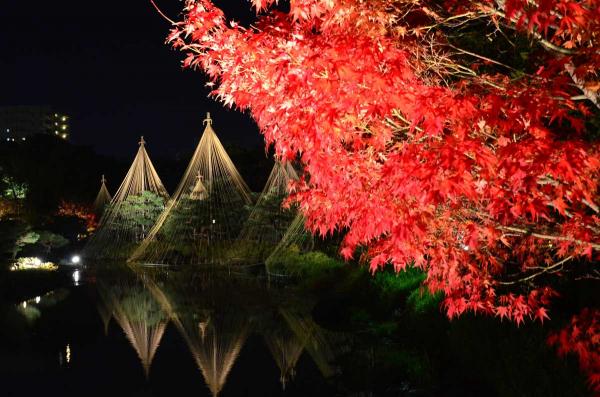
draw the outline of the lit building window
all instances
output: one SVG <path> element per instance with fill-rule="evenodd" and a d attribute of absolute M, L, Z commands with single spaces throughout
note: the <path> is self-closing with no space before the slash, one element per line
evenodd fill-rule
<path fill-rule="evenodd" d="M 60 136 L 64 139 L 68 138 L 67 137 L 67 134 L 65 133 L 64 133 Z"/>
<path fill-rule="evenodd" d="M 54 131 L 56 135 L 57 135 L 60 133 L 56 130 Z"/>
<path fill-rule="evenodd" d="M 61 128 L 63 131 L 67 129 L 67 125 L 62 125 Z"/>
<path fill-rule="evenodd" d="M 64 120 L 65 122 L 67 118 L 65 117 L 67 116 L 62 116 L 61 120 L 64 122 Z"/>

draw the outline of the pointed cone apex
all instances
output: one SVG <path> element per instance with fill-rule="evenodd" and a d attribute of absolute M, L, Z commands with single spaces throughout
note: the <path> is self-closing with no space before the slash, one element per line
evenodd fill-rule
<path fill-rule="evenodd" d="M 144 146 L 146 142 L 144 139 L 144 136 L 141 136 L 140 139 L 139 144 L 140 146 Z"/>
<path fill-rule="evenodd" d="M 199 171 L 197 177 L 197 181 L 189 197 L 193 200 L 203 200 L 208 197 L 208 193 L 202 181 L 203 178 Z"/>
<path fill-rule="evenodd" d="M 212 125 L 212 120 L 210 114 L 210 112 L 207 112 L 206 117 L 206 118 L 207 119 L 203 120 L 203 124 L 210 125 Z"/>
<path fill-rule="evenodd" d="M 97 216 L 101 216 L 103 213 L 106 206 L 111 202 L 112 198 L 106 186 L 106 180 L 103 174 L 101 180 L 101 186 L 99 191 L 94 202 L 94 211 Z"/>

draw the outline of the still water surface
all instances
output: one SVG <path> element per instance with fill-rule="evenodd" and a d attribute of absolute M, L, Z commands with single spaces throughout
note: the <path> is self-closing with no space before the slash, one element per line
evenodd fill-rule
<path fill-rule="evenodd" d="M 284 396 L 479 396 L 512 395 L 515 390 L 521 395 L 564 395 L 564 384 L 570 395 L 584 393 L 579 380 L 557 381 L 556 376 L 578 377 L 577 373 L 550 355 L 531 355 L 529 344 L 540 344 L 510 334 L 482 335 L 486 328 L 458 332 L 450 330 L 442 333 L 444 340 L 424 342 L 414 335 L 430 333 L 440 322 L 423 320 L 409 339 L 377 337 L 362 330 L 338 330 L 323 326 L 313 317 L 316 299 L 294 288 L 252 276 L 226 274 L 212 271 L 181 272 L 166 268 L 142 268 L 135 272 L 121 268 L 79 271 L 72 273 L 72 285 L 12 305 L 0 321 L 2 340 L 0 354 L 0 396 Z M 479 361 L 463 354 L 461 344 L 475 336 L 483 339 Z M 485 357 L 515 343 L 519 344 L 515 352 L 507 351 L 497 357 Z M 468 370 L 481 362 L 492 367 L 493 371 L 475 368 L 471 375 Z M 515 340 L 484 340 L 499 336 Z M 537 361 L 551 356 L 547 363 Z M 531 366 L 541 367 L 542 371 L 532 370 Z"/>

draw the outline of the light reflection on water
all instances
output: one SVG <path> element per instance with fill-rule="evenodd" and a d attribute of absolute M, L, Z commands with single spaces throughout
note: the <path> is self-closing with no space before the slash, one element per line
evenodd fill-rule
<path fill-rule="evenodd" d="M 163 269 L 146 269 L 135 275 L 124 277 L 122 272 L 115 278 L 98 276 L 98 310 L 106 330 L 111 319 L 118 325 L 135 351 L 146 377 L 150 378 L 152 364 L 161 344 L 167 327 L 173 327 L 183 340 L 206 385 L 213 396 L 220 394 L 227 383 L 228 378 L 250 336 L 258 336 L 263 339 L 271 358 L 279 373 L 278 379 L 282 390 L 296 378 L 296 367 L 301 357 L 306 356 L 325 380 L 336 374 L 334 359 L 334 343 L 344 341 L 344 335 L 335 335 L 320 328 L 310 317 L 311 302 L 299 303 L 291 299 L 286 299 L 285 292 L 267 288 L 264 281 L 226 276 L 215 272 L 189 273 L 168 272 Z"/>
<path fill-rule="evenodd" d="M 330 302 L 289 285 L 270 284 L 264 279 L 212 271 L 185 271 L 167 267 L 149 267 L 133 270 L 127 267 L 114 268 L 103 267 L 78 270 L 78 287 L 57 290 L 9 305 L 15 315 L 10 319 L 0 317 L 0 345 L 0 372 L 1 396 L 24 388 L 29 391 L 11 395 L 76 395 L 91 384 L 99 388 L 94 395 L 105 397 L 118 389 L 118 395 L 173 395 L 173 388 L 194 390 L 193 395 L 306 396 L 423 396 L 500 395 L 498 385 L 505 388 L 505 379 L 515 379 L 513 390 L 522 390 L 530 385 L 529 391 L 510 395 L 586 396 L 585 379 L 581 378 L 576 366 L 567 367 L 546 348 L 543 339 L 535 342 L 527 332 L 506 327 L 501 329 L 492 319 L 448 321 L 436 312 L 426 316 L 405 314 L 391 331 L 383 327 L 367 331 L 352 324 L 338 326 L 336 314 L 348 301 Z M 460 374 L 482 370 L 497 377 L 497 385 L 476 375 L 466 379 L 459 378 Z M 455 379 L 451 393 L 440 393 L 439 384 L 446 385 Z M 19 338 L 25 341 L 14 346 L 12 356 L 6 354 L 6 347 Z M 382 336 L 394 332 L 394 338 Z M 536 391 L 541 386 L 545 394 Z M 489 357 L 501 358 L 490 362 Z M 522 357 L 533 357 L 529 362 Z"/>

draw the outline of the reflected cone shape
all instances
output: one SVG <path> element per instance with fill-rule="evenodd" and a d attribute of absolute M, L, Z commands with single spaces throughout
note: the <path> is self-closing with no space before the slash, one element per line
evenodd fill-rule
<path fill-rule="evenodd" d="M 85 257 L 100 259 L 126 259 L 137 245 L 143 240 L 162 211 L 168 198 L 168 194 L 161 181 L 151 161 L 145 148 L 145 141 L 142 137 L 139 143 L 139 148 L 130 168 L 113 199 L 105 210 L 96 233 L 92 236 L 85 249 Z"/>
<path fill-rule="evenodd" d="M 196 363 L 201 371 L 206 383 L 210 390 L 213 396 L 217 396 L 221 391 L 246 339 L 248 330 L 247 325 L 243 324 L 231 324 L 231 328 L 222 323 L 216 324 L 213 320 L 206 323 L 200 322 L 196 328 L 198 332 L 190 333 L 186 331 L 184 336 Z"/>
<path fill-rule="evenodd" d="M 144 374 L 148 377 L 151 365 L 168 323 L 168 318 L 148 290 L 137 282 L 130 283 L 120 280 L 112 285 L 99 285 L 103 297 L 108 303 L 108 307 L 112 307 L 113 316 L 137 354 L 144 370 Z"/>
<path fill-rule="evenodd" d="M 117 309 L 115 312 L 115 318 L 124 332 L 127 338 L 134 348 L 142 364 L 146 377 L 148 377 L 151 365 L 167 325 L 167 321 L 162 321 L 154 325 L 150 325 L 144 322 L 130 321 L 124 313 L 120 313 Z"/>
<path fill-rule="evenodd" d="M 265 341 L 280 371 L 280 381 L 284 390 L 288 381 L 294 378 L 296 365 L 304 349 L 306 343 L 310 335 L 297 336 L 287 325 L 284 329 L 270 328 L 264 334 Z"/>
<path fill-rule="evenodd" d="M 249 190 L 218 138 L 212 127 L 212 119 L 207 114 L 206 125 L 199 143 L 180 183 L 172 198 L 147 237 L 131 256 L 129 261 L 158 264 L 220 264 L 225 262 L 226 257 L 246 218 L 251 199 Z"/>
<path fill-rule="evenodd" d="M 100 317 L 101 317 L 104 329 L 104 336 L 108 335 L 108 331 L 110 323 L 113 313 L 112 309 L 103 299 L 99 299 L 97 302 L 97 307 Z"/>
<path fill-rule="evenodd" d="M 310 315 L 301 315 L 288 310 L 283 309 L 279 311 L 290 328 L 294 333 L 298 339 L 302 341 L 304 347 L 311 357 L 324 377 L 329 377 L 335 374 L 335 369 L 333 364 L 335 356 L 332 348 L 325 338 L 320 327 L 314 321 Z"/>

